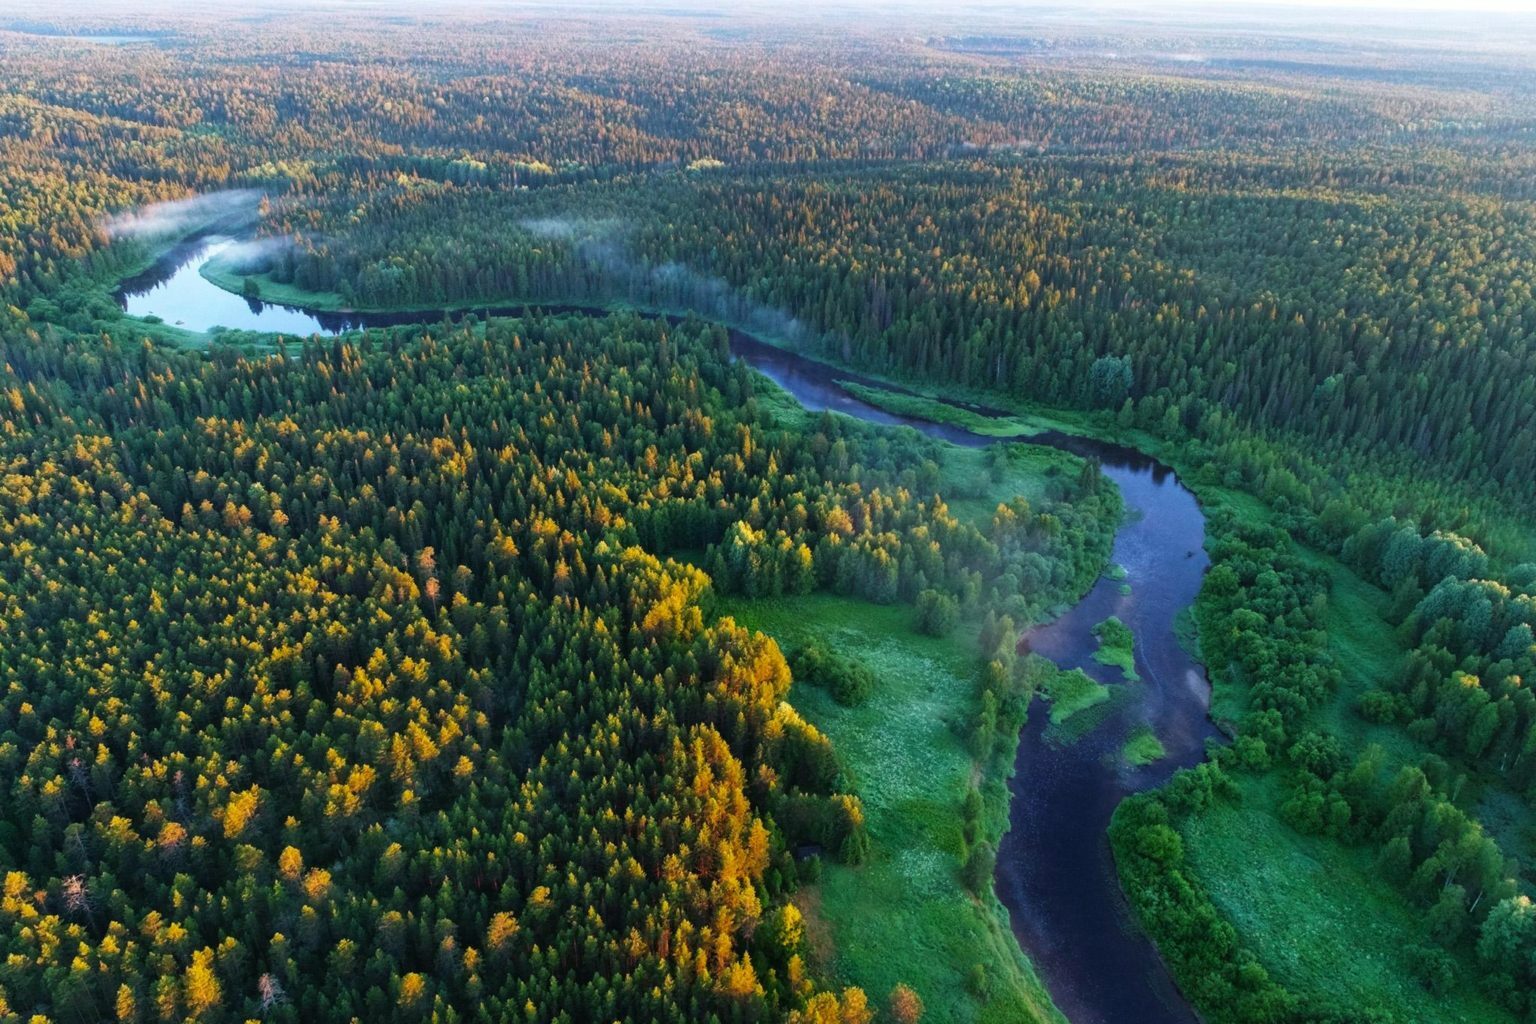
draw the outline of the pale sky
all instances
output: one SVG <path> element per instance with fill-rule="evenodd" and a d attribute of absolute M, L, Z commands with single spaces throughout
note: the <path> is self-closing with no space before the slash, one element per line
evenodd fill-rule
<path fill-rule="evenodd" d="M 1154 8 L 1175 8 L 1183 6 L 1215 7 L 1230 10 L 1246 8 L 1267 8 L 1278 10 L 1313 8 L 1325 8 L 1336 11 L 1363 9 L 1374 11 L 1435 11 L 1451 13 L 1461 11 L 1490 11 L 1536 14 L 1536 0 L 1153 0 L 1148 6 Z M 1085 0 L 1091 4 L 1110 6 L 1120 5 L 1117 0 Z"/>
<path fill-rule="evenodd" d="M 1272 0 L 1185 0 L 1189 3 L 1229 6 L 1314 7 L 1327 7 L 1332 9 L 1363 8 L 1386 10 L 1431 10 L 1452 12 L 1466 10 L 1497 11 L 1523 13 L 1536 13 L 1536 0 L 1286 0 L 1282 3 L 1276 3 Z"/>
<path fill-rule="evenodd" d="M 1139 4 L 1132 0 L 1064 0 L 1067 8 L 1077 5 L 1096 7 L 1136 8 L 1145 12 L 1174 10 L 1191 7 L 1215 8 L 1228 12 L 1264 8 L 1279 12 L 1323 8 L 1338 12 L 1346 12 L 1353 9 L 1375 12 L 1491 12 L 1536 14 L 1536 0 L 1150 0 Z M 1054 0 L 1003 0 L 991 6 L 998 7 L 1016 6 L 1022 14 L 1042 5 L 1054 6 Z M 932 6 L 936 9 L 942 8 L 941 0 L 933 0 Z"/>

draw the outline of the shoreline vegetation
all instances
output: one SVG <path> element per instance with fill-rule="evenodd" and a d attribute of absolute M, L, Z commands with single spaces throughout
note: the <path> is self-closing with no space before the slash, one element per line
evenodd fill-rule
<path fill-rule="evenodd" d="M 1065 1024 L 1016 938 L 990 884 L 970 893 L 962 883 L 969 849 L 995 847 L 1008 822 L 1008 780 L 1018 735 L 978 766 L 959 726 L 976 715 L 976 631 L 963 628 L 944 638 L 925 637 L 911 628 L 909 609 L 814 593 L 803 598 L 723 600 L 719 612 L 745 627 L 769 634 L 788 651 L 813 641 L 831 645 L 875 671 L 880 687 L 864 706 L 843 707 L 827 691 L 797 678 L 790 699 L 798 711 L 828 736 L 857 781 L 870 837 L 870 853 L 864 865 L 823 864 L 819 881 L 804 888 L 798 900 L 813 933 L 823 929 L 828 939 L 816 967 L 839 984 L 857 984 L 876 994 L 904 982 L 924 994 L 926 1022 L 1010 1022 L 1024 1020 Z"/>
<path fill-rule="evenodd" d="M 1172 466 L 1196 495 L 1208 514 L 1207 548 L 1227 537 L 1235 520 L 1263 525 L 1277 522 L 1275 510 L 1256 497 L 1189 463 L 1179 444 L 1118 423 L 1111 414 L 1071 409 L 1053 409 L 1015 397 L 946 387 L 946 402 L 934 387 L 860 367 L 862 376 L 905 390 L 891 393 L 855 384 L 849 392 L 890 412 L 969 427 L 981 415 L 952 403 L 975 401 L 1007 410 L 1007 420 L 986 419 L 993 436 L 1026 438 L 1039 430 L 1052 429 L 1132 446 Z M 1274 977 L 1305 997 L 1332 1002 L 1325 978 L 1294 969 L 1273 959 L 1286 941 L 1279 938 L 1284 916 L 1253 903 L 1248 894 L 1226 887 L 1220 858 L 1203 850 L 1217 850 L 1251 828 L 1282 837 L 1286 830 L 1272 801 L 1257 800 L 1246 814 L 1261 816 L 1253 821 L 1237 815 L 1192 819 L 1177 830 L 1193 847 L 1187 870 L 1201 896 L 1224 917 L 1243 923 L 1243 939 L 1262 954 Z M 1384 601 L 1386 596 L 1333 557 L 1307 548 L 1293 539 L 1289 542 L 1304 559 L 1323 568 L 1332 581 L 1329 589 L 1336 594 L 1378 594 L 1382 597 L 1356 598 L 1354 604 Z M 1245 710 L 1245 684 L 1227 671 L 1212 672 L 1212 719 L 1230 733 Z M 1399 917 L 1400 897 L 1393 893 L 1381 907 L 1372 909 L 1387 938 L 1383 947 L 1413 945 L 1427 940 L 1411 917 Z M 1123 823 L 1150 798 L 1143 796 L 1125 802 L 1110 833 L 1122 874 L 1122 884 L 1140 885 L 1141 877 L 1124 866 L 1129 830 Z M 1313 891 L 1318 914 L 1350 898 L 1349 874 L 1341 869 Z M 1156 760 L 1155 738 L 1134 735 L 1121 754 L 1131 767 Z M 1354 659 L 1357 629 L 1348 620 L 1352 612 L 1329 609 L 1330 620 L 1347 640 L 1339 655 L 1347 663 Z M 651 315 L 690 315 L 693 311 L 656 309 L 623 302 L 572 302 L 594 308 Z M 730 324 L 768 343 L 801 353 L 804 346 L 748 325 Z M 1385 672 L 1383 658 L 1400 659 L 1403 649 L 1387 642 L 1394 654 L 1377 653 L 1367 658 L 1372 676 Z M 1481 1000 L 1472 1001 L 1480 1009 L 1467 1019 L 1500 1021 L 1508 1019 Z M 1103 702 L 1082 696 L 1092 690 L 1067 684 L 1068 706 L 1086 699 L 1090 708 Z M 1386 979 L 1410 975 L 1415 967 L 1404 962 L 1386 969 Z M 1350 848 L 1327 845 L 1313 849 L 1332 850 L 1341 864 L 1356 856 Z M 1260 793 L 1266 777 L 1257 775 L 1253 783 L 1239 777 L 1238 789 Z M 1189 642 L 1198 649 L 1197 614 L 1189 616 Z M 1369 640 L 1379 648 L 1392 631 L 1382 626 Z M 1388 981 L 1399 1002 L 1413 990 Z M 838 361 L 818 352 L 809 357 L 836 368 Z M 1236 828 L 1228 833 L 1200 824 L 1206 820 Z M 1401 1004 L 1423 1012 L 1426 1005 L 1421 997 Z M 1192 978 L 1172 964 L 1182 987 Z M 1359 693 L 1368 683 L 1350 683 L 1350 692 Z M 546 301 L 527 304 L 534 308 L 559 305 Z M 503 304 L 496 301 L 472 304 L 481 308 Z M 1328 932 L 1302 936 L 1316 942 Z M 1176 943 L 1163 949 L 1178 958 Z M 1157 938 L 1156 922 L 1143 917 Z M 1333 703 L 1344 715 L 1342 698 Z"/>
<path fill-rule="evenodd" d="M 720 598 L 717 614 L 774 637 L 787 654 L 819 643 L 876 670 L 879 689 L 859 706 L 846 706 L 826 689 L 798 677 L 791 698 L 798 711 L 829 736 L 858 785 L 870 837 L 870 854 L 863 865 L 826 862 L 797 899 L 811 936 L 824 935 L 829 943 L 811 943 L 829 977 L 880 996 L 902 982 L 924 993 L 927 1021 L 1065 1023 L 1013 933 L 986 869 L 982 884 L 962 885 L 978 851 L 993 851 L 1008 825 L 1008 788 L 1022 728 L 999 729 L 996 746 L 978 759 L 964 727 L 981 710 L 976 678 L 983 666 L 975 625 L 932 638 L 915 629 L 911 609 L 816 592 L 800 598 Z M 945 445 L 940 480 L 965 485 L 949 503 L 954 514 L 984 523 L 996 507 L 1018 497 L 1039 501 L 1052 477 L 1076 478 L 1084 461 L 1064 451 L 1025 444 L 1009 446 L 1002 458 L 989 462 L 985 451 Z M 1031 659 L 1030 673 L 1050 699 L 1054 723 L 1109 699 L 1109 690 L 1080 673 L 1061 673 L 1042 659 Z M 1109 566 L 1109 552 L 1120 516 L 1105 529 L 1097 566 L 1071 593 L 1057 596 L 1050 613 L 1072 605 Z M 270 290 L 258 280 L 262 300 L 318 309 L 313 294 Z M 244 278 L 203 268 L 202 277 L 240 295 Z M 672 311 L 582 302 L 572 304 L 652 315 L 689 315 Z M 769 400 L 790 416 L 807 414 L 774 385 Z M 899 398 L 898 393 L 861 387 L 859 397 Z M 987 425 L 955 408 L 956 422 Z M 473 304 L 473 309 L 518 304 L 498 301 Z M 1027 441 L 1030 431 L 995 435 Z M 1015 623 L 1016 634 L 1032 623 Z"/>
<path fill-rule="evenodd" d="M 1093 656 L 1096 662 L 1119 669 L 1126 682 L 1140 682 L 1140 677 L 1135 668 L 1134 637 L 1131 630 L 1117 617 L 1112 616 L 1093 626 L 1093 633 L 1097 637 L 1099 645 Z"/>

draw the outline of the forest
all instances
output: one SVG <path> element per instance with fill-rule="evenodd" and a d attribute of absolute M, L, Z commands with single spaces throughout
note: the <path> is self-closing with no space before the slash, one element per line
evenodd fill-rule
<path fill-rule="evenodd" d="M 1151 938 L 1191 1016 L 1224 1022 L 1519 1021 L 1536 1014 L 1536 393 L 1536 23 L 1514 15 L 1498 32 L 1353 23 L 1070 19 L 1046 27 L 980 7 L 968 24 L 915 5 L 878 27 L 824 12 L 792 26 L 767 10 L 531 13 L 470 3 L 382 18 L 259 2 L 237 23 L 209 13 L 139 14 L 95 4 L 0 22 L 0 561 L 0 1020 L 940 1021 L 1068 1019 L 993 892 L 1022 729 L 1048 714 L 1044 743 L 1082 743 L 1128 693 L 1154 686 L 1141 637 L 1112 615 L 1094 628 L 1114 686 L 1050 667 L 1018 641 L 1105 582 L 1127 505 L 1094 460 L 1027 443 L 1044 431 L 1127 446 L 1161 461 L 1200 501 L 1208 568 L 1179 636 L 1210 679 L 1206 758 L 1175 770 L 1150 727 L 1117 778 L 1139 778 L 1103 839 L 1136 922 Z M 119 305 L 129 283 L 216 236 L 235 239 L 199 273 L 259 306 L 419 315 L 414 324 L 312 338 L 190 329 Z M 852 399 L 999 442 L 983 450 L 804 407 L 732 353 L 732 330 L 819 361 Z M 931 778 L 889 751 L 930 743 Z"/>
<path fill-rule="evenodd" d="M 756 1020 L 785 1010 L 863 1020 L 854 994 L 814 993 L 788 893 L 802 869 L 789 852 L 805 842 L 856 863 L 864 845 L 860 807 L 827 740 L 784 703 L 790 668 L 772 640 L 706 615 L 714 592 L 805 593 L 815 588 L 968 607 L 1018 585 L 1009 561 L 1036 552 L 1068 563 L 1077 531 L 1053 540 L 1051 510 L 999 518 L 983 533 L 916 491 L 939 451 L 829 417 L 791 430 L 758 404 L 750 371 L 719 359 L 716 331 L 619 317 L 606 321 L 552 318 L 461 326 L 442 336 L 414 329 L 250 359 L 22 338 L 7 343 L 5 723 L 6 989 L 12 1006 L 48 1005 L 59 1020 L 114 1011 L 121 1017 L 343 1019 L 362 1013 L 644 1019 Z M 710 576 L 669 554 L 708 549 Z"/>

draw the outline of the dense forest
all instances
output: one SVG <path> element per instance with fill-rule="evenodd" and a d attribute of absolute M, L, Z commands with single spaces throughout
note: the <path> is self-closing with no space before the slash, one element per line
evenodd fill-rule
<path fill-rule="evenodd" d="M 1029 562 L 1068 565 L 1085 536 L 1071 508 L 1001 511 L 987 532 L 958 522 L 932 493 L 935 447 L 825 417 L 800 430 L 759 409 L 750 370 L 721 361 L 716 331 L 626 319 L 506 321 L 310 345 L 277 356 L 215 358 L 22 337 L 7 343 L 3 727 L 6 998 L 63 1020 L 113 1011 L 123 1019 L 345 1019 L 359 1014 L 538 1019 L 752 1020 L 788 1010 L 864 1021 L 857 994 L 814 996 L 786 895 L 798 874 L 790 850 L 808 843 L 855 862 L 862 854 L 861 811 L 827 742 L 784 702 L 790 671 L 773 641 L 707 616 L 712 589 L 806 593 L 814 587 L 963 608 L 1056 591 L 1018 589 Z M 713 577 L 667 554 L 706 549 Z"/>
<path fill-rule="evenodd" d="M 975 778 L 945 799 L 965 824 L 945 840 L 947 883 L 986 911 L 1008 755 L 1046 670 L 1012 648 L 1019 629 L 1059 611 L 1103 571 L 1122 504 L 1090 463 L 1052 462 L 1038 479 L 913 434 L 804 412 L 729 354 L 726 326 L 969 408 L 967 424 L 1015 419 L 1134 444 L 1172 465 L 1206 508 L 1207 572 L 1187 638 L 1209 671 L 1221 739 L 1205 762 L 1122 804 L 1109 837 L 1128 899 L 1186 997 L 1211 1022 L 1518 1020 L 1536 1013 L 1536 520 L 1536 82 L 1530 22 L 1513 20 L 1501 45 L 1293 25 L 1269 38 L 1236 21 L 1161 29 L 1111 20 L 1028 30 L 985 11 L 964 31 L 934 12 L 905 12 L 890 30 L 818 16 L 793 29 L 761 13 L 520 17 L 471 7 L 373 20 L 339 8 L 304 17 L 260 4 L 235 29 L 210 13 L 163 19 L 90 9 L 0 24 L 0 788 L 0 1020 L 691 1020 L 914 1021 L 922 991 L 864 991 L 839 961 L 813 903 L 822 862 L 859 868 L 872 856 L 860 775 L 801 709 L 801 683 L 852 709 L 891 699 L 879 671 L 826 640 L 785 648 L 720 611 L 817 597 L 903 611 L 901 643 L 957 637 L 975 681 L 946 722 Z M 310 340 L 192 332 L 123 315 L 113 291 L 189 238 L 240 236 L 203 274 L 246 297 L 323 309 L 421 310 L 422 325 Z M 1321 909 L 1263 904 L 1245 872 L 1294 883 L 1307 861 L 1306 894 L 1387 937 L 1380 1006 L 1323 975 Z M 1003 1014 L 978 951 L 966 1009 L 930 1006 L 947 1021 Z M 520 303 L 597 306 L 613 315 L 484 317 L 478 307 Z"/>
<path fill-rule="evenodd" d="M 949 163 L 844 174 L 676 177 L 664 187 L 552 190 L 532 200 L 469 188 L 385 188 L 367 201 L 384 207 L 354 228 L 351 198 L 293 194 L 271 212 L 274 232 L 295 244 L 246 259 L 272 282 L 364 307 L 438 306 L 492 295 L 535 299 L 618 298 L 643 304 L 717 309 L 750 322 L 759 309 L 782 311 L 795 336 L 841 360 L 1062 405 L 1113 409 L 1128 423 L 1223 444 L 1258 433 L 1288 462 L 1315 460 L 1321 445 L 1332 468 L 1365 464 L 1404 483 L 1361 504 L 1379 516 L 1399 511 L 1403 496 L 1449 478 L 1456 486 L 1416 510 L 1429 526 L 1492 533 L 1502 517 L 1469 518 L 1466 491 L 1523 502 L 1536 470 L 1532 422 L 1536 369 L 1527 341 L 1533 329 L 1531 204 L 1482 196 L 1396 195 L 1361 169 L 1330 166 L 1283 171 L 1265 159 L 1224 156 Z M 1335 494 L 1310 479 L 1295 497 L 1320 504 Z"/>

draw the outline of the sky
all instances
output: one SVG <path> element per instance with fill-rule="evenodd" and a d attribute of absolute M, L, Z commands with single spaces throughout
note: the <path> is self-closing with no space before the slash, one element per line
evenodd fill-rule
<path fill-rule="evenodd" d="M 1300 10 L 1311 8 L 1325 8 L 1336 12 L 1354 9 L 1378 11 L 1388 14 L 1395 12 L 1434 12 L 1449 13 L 1470 11 L 1536 14 L 1536 0 L 1152 0 L 1144 4 L 1129 3 L 1125 0 L 1075 0 L 1085 6 L 1142 7 L 1150 11 L 1194 7 L 1218 8 L 1228 11 L 1251 9 L 1268 9 L 1273 11 Z M 1056 6 L 1049 0 L 1023 0 L 1016 5 L 1022 14 L 1037 6 Z M 1074 6 L 1074 0 L 1065 0 L 1064 6 Z"/>
<path fill-rule="evenodd" d="M 1326 7 L 1332 9 L 1363 8 L 1388 11 L 1441 11 L 1450 12 L 1470 10 L 1528 13 L 1536 13 L 1536 0 L 1287 0 L 1283 3 L 1277 3 L 1272 0 L 1185 0 L 1185 3 L 1229 7 Z"/>

